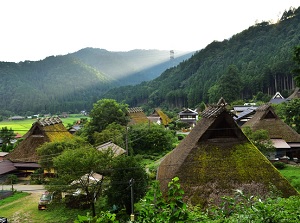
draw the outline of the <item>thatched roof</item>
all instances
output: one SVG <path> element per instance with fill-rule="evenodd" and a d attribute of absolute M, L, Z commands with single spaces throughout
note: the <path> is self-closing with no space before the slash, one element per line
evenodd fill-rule
<path fill-rule="evenodd" d="M 161 109 L 157 108 L 155 109 L 154 109 L 153 113 L 148 116 L 147 118 L 153 122 L 157 122 L 159 119 L 163 125 L 166 126 L 171 122 L 171 120 Z"/>
<path fill-rule="evenodd" d="M 185 192 L 184 200 L 195 205 L 197 204 L 205 206 L 209 203 L 218 204 L 222 201 L 220 197 L 234 195 L 234 190 L 239 189 L 249 194 L 254 195 L 264 196 L 270 192 L 270 185 L 274 186 L 285 196 L 295 195 L 297 192 L 289 183 L 253 144 L 247 138 L 233 119 L 231 113 L 226 110 L 226 104 L 223 99 L 215 106 L 211 106 L 202 113 L 202 118 L 187 136 L 174 150 L 163 159 L 158 169 L 157 178 L 160 182 L 162 191 L 165 194 L 167 190 L 167 185 L 175 176 L 179 177 L 181 186 Z"/>
<path fill-rule="evenodd" d="M 102 144 L 96 147 L 97 150 L 100 151 L 105 151 L 109 149 L 111 149 L 114 154 L 114 156 L 118 156 L 123 154 L 126 153 L 126 150 L 125 150 L 112 142 L 109 142 Z"/>
<path fill-rule="evenodd" d="M 296 99 L 300 98 L 300 91 L 299 87 L 296 87 L 294 91 L 288 98 L 288 99 L 293 100 L 291 99 Z"/>
<path fill-rule="evenodd" d="M 47 142 L 61 141 L 62 139 L 73 137 L 64 126 L 59 118 L 54 117 L 52 118 L 46 118 L 37 120 L 32 126 L 28 132 L 24 136 L 24 140 L 6 157 L 13 162 L 38 162 L 38 157 L 36 151 L 38 147 Z"/>
<path fill-rule="evenodd" d="M 140 107 L 134 107 L 132 108 L 128 108 L 128 114 L 130 118 L 129 125 L 139 124 L 148 123 L 149 121 L 149 120 L 143 111 L 144 110 Z"/>
<path fill-rule="evenodd" d="M 254 131 L 261 129 L 264 129 L 268 131 L 270 138 L 276 139 L 277 138 L 281 138 L 285 140 L 287 142 L 300 142 L 300 135 L 293 129 L 281 120 L 275 112 L 271 105 L 270 104 L 266 104 L 259 107 L 253 117 L 243 125 L 243 127 L 248 126 Z"/>

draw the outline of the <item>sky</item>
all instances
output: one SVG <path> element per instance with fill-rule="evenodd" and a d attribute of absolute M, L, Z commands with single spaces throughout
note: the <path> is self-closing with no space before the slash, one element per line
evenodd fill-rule
<path fill-rule="evenodd" d="M 213 41 L 222 41 L 248 28 L 258 22 L 267 21 L 277 22 L 284 11 L 291 7 L 298 8 L 300 4 L 300 0 L 174 0 L 2 0 L 0 4 L 0 61 L 17 62 L 28 60 L 35 61 L 41 60 L 49 56 L 64 55 L 88 47 L 105 49 L 109 51 L 128 51 L 136 49 L 149 49 L 170 50 L 179 51 L 194 51 L 203 49 Z"/>

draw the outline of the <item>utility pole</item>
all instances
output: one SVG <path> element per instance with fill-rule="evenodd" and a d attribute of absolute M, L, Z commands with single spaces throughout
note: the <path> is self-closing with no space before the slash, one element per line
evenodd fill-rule
<path fill-rule="evenodd" d="M 131 213 L 130 218 L 131 222 L 134 222 L 134 216 L 135 218 L 134 213 L 134 197 L 133 188 L 134 180 L 132 177 L 129 182 L 131 190 Z"/>
<path fill-rule="evenodd" d="M 128 146 L 128 128 L 126 124 L 125 131 L 125 146 L 127 157 L 129 155 Z"/>

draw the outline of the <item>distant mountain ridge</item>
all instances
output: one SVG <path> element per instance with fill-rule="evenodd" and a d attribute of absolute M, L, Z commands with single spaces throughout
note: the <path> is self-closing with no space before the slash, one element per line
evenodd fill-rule
<path fill-rule="evenodd" d="M 137 50 L 126 52 L 110 52 L 102 49 L 90 48 L 86 48 L 66 55 L 56 56 L 51 56 L 39 61 L 26 61 L 17 63 L 9 62 L 0 62 L 0 116 L 8 117 L 15 114 L 22 115 L 40 113 L 77 112 L 81 110 L 87 110 L 91 109 L 93 104 L 107 91 L 117 86 L 132 85 L 153 79 L 158 76 L 172 65 L 176 65 L 182 61 L 190 57 L 193 53 L 188 53 L 169 62 L 169 51 L 141 50 Z"/>
<path fill-rule="evenodd" d="M 111 98 L 121 101 L 125 100 L 126 103 L 133 107 L 142 105 L 145 110 L 157 107 L 168 109 L 180 109 L 184 107 L 195 107 L 202 103 L 217 103 L 220 97 L 227 95 L 227 103 L 235 100 L 262 100 L 266 101 L 278 91 L 286 98 L 295 89 L 295 83 L 293 79 L 293 70 L 296 65 L 293 59 L 293 50 L 295 46 L 300 45 L 300 7 L 296 9 L 292 8 L 284 12 L 280 20 L 274 24 L 266 21 L 256 24 L 241 32 L 234 35 L 230 38 L 222 41 L 213 41 L 204 48 L 193 54 L 191 58 L 182 62 L 176 66 L 163 72 L 160 76 L 150 81 L 139 84 L 135 86 L 129 86 L 112 89 L 101 97 Z M 230 67 L 237 73 L 224 83 L 222 78 Z M 236 77 L 238 84 L 234 84 L 233 77 Z"/>
<path fill-rule="evenodd" d="M 174 59 L 170 59 L 170 51 L 162 50 L 133 50 L 126 52 L 112 52 L 102 49 L 89 48 L 85 48 L 69 55 L 78 59 L 88 65 L 95 68 L 116 81 L 118 85 L 122 86 L 127 85 L 133 85 L 138 84 L 144 81 L 148 81 L 153 79 L 157 77 L 164 71 L 169 68 L 174 66 L 187 59 L 191 57 L 194 52 L 175 51 Z"/>

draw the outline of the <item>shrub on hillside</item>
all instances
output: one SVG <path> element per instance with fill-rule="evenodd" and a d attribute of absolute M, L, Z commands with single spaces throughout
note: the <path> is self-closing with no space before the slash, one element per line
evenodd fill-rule
<path fill-rule="evenodd" d="M 282 169 L 286 168 L 286 164 L 282 162 L 276 162 L 272 164 L 276 167 L 276 168 L 281 170 Z"/>

